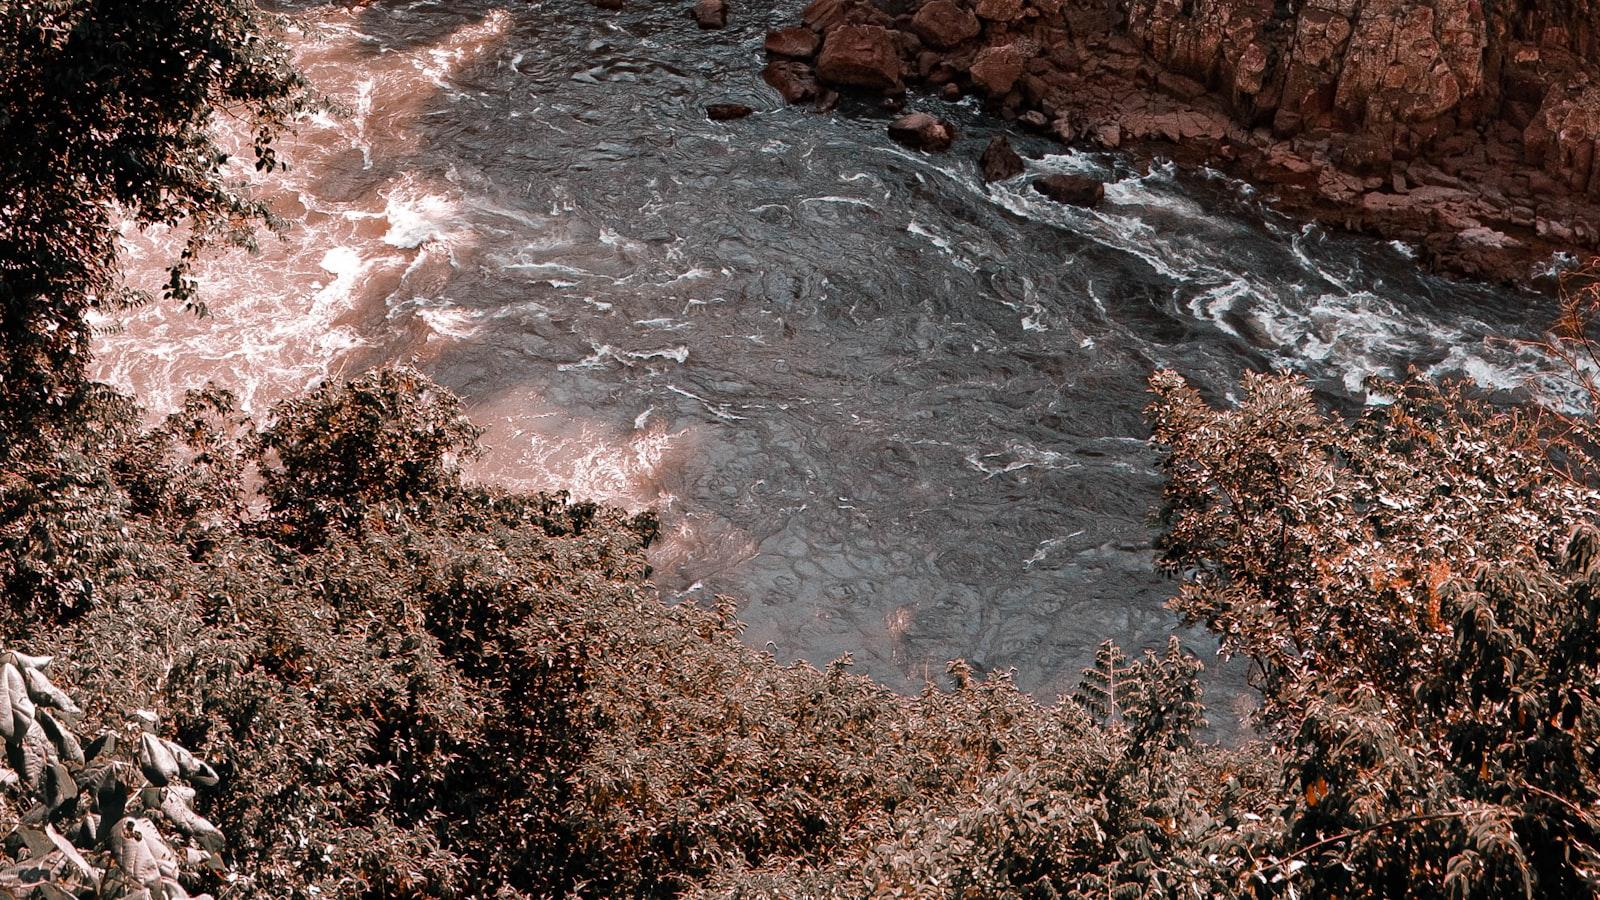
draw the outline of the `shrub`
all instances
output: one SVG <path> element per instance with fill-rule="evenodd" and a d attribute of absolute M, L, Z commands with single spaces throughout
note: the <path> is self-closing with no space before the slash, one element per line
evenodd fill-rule
<path fill-rule="evenodd" d="M 1568 896 L 1595 891 L 1595 710 L 1590 695 L 1600 661 L 1599 540 L 1578 446 L 1543 419 L 1485 406 L 1455 389 L 1395 384 L 1392 403 L 1349 420 L 1324 413 L 1295 378 L 1253 376 L 1236 408 L 1214 409 L 1173 375 L 1158 375 L 1152 418 L 1170 469 L 1164 563 L 1185 580 L 1174 606 L 1251 660 L 1262 697 L 1260 738 L 1241 748 L 1206 744 L 1198 662 L 1176 643 L 1134 661 L 1105 646 L 1075 696 L 1046 704 L 952 662 L 946 686 L 903 697 L 835 665 L 784 664 L 743 644 L 734 604 L 667 606 L 644 581 L 656 522 L 552 495 L 517 496 L 462 483 L 452 458 L 473 452 L 475 435 L 455 400 L 411 371 L 384 370 L 284 403 L 260 429 L 220 390 L 197 393 L 163 423 L 143 431 L 131 404 L 100 393 L 74 424 L 41 431 L 8 465 L 0 524 L 0 577 L 11 601 L 3 636 L 58 657 L 51 674 L 83 705 L 79 734 L 152 732 L 211 762 L 218 782 L 188 802 L 219 834 L 186 838 L 122 757 L 112 767 L 165 839 L 203 852 L 174 876 L 182 889 L 231 897 L 466 897 L 625 896 L 857 897 Z M 15 874 L 79 897 L 95 896 L 41 822 L 114 880 L 127 875 L 85 816 L 115 802 L 102 777 L 75 763 L 50 778 L 16 746 L 17 783 L 1 787 L 17 838 L 0 846 Z"/>
<path fill-rule="evenodd" d="M 1463 388 L 1413 383 L 1389 385 L 1394 402 L 1348 421 L 1319 412 L 1302 381 L 1285 376 L 1249 376 L 1238 409 L 1212 410 L 1174 374 L 1155 377 L 1154 436 L 1169 449 L 1169 526 L 1163 562 L 1186 579 L 1174 608 L 1219 634 L 1224 649 L 1250 659 L 1263 695 L 1262 719 L 1285 752 L 1283 775 L 1288 794 L 1278 859 L 1257 871 L 1319 895 L 1406 897 L 1579 896 L 1600 888 L 1600 842 L 1590 810 L 1600 795 L 1594 769 L 1600 714 L 1591 695 L 1600 645 L 1593 568 L 1600 537 L 1594 528 L 1593 474 L 1560 419 L 1485 405 L 1466 396 Z"/>
<path fill-rule="evenodd" d="M 322 540 L 332 524 L 358 528 L 369 513 L 380 509 L 403 514 L 423 514 L 425 504 L 452 499 L 460 486 L 456 456 L 473 448 L 480 433 L 463 415 L 458 400 L 410 369 L 381 369 L 346 384 L 322 386 L 306 397 L 288 400 L 277 408 L 274 422 L 260 437 L 259 448 L 268 461 L 262 468 L 263 492 L 277 525 L 309 543 Z"/>
<path fill-rule="evenodd" d="M 555 496 L 514 496 L 461 484 L 450 456 L 472 452 L 474 433 L 452 398 L 411 371 L 386 370 L 283 404 L 259 433 L 222 391 L 196 393 L 167 421 L 141 432 L 132 406 L 107 400 L 93 422 L 39 436 L 41 448 L 14 463 L 19 484 L 51 484 L 61 458 L 74 458 L 94 491 L 79 502 L 109 524 L 59 542 L 48 569 L 81 573 L 90 585 L 73 603 L 28 601 L 10 630 L 61 656 L 61 676 L 85 702 L 84 727 L 122 729 L 130 710 L 150 710 L 168 738 L 213 761 L 221 782 L 196 808 L 227 836 L 221 868 L 185 870 L 185 887 L 232 897 L 616 896 L 731 891 L 870 891 L 898 882 L 927 891 L 956 865 L 974 890 L 1066 891 L 1087 876 L 1157 886 L 1188 876 L 1209 836 L 1178 798 L 1225 783 L 1215 752 L 1193 747 L 1195 671 L 1176 650 L 1127 671 L 1114 725 L 1098 725 L 1074 700 L 1043 708 L 1000 677 L 978 682 L 959 664 L 951 669 L 957 689 L 904 698 L 836 666 L 784 665 L 741 644 L 731 600 L 713 609 L 665 606 L 643 580 L 655 522 Z M 73 530 L 50 504 L 21 507 L 41 529 Z M 1001 843 L 935 847 L 954 820 L 967 842 L 992 833 Z M 13 553 L 0 570 L 20 580 L 31 556 Z M 915 862 L 883 853 L 895 841 L 914 841 Z M 259 464 L 264 509 L 243 488 Z"/>

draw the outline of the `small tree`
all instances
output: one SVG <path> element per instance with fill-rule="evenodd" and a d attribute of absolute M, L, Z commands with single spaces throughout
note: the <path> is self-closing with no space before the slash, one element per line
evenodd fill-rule
<path fill-rule="evenodd" d="M 474 453 L 481 430 L 467 420 L 456 397 L 409 368 L 383 368 L 346 383 L 328 383 L 305 397 L 288 400 L 276 407 L 276 420 L 261 436 L 263 490 L 277 522 L 306 541 L 320 541 L 325 530 L 334 523 L 357 527 L 374 508 L 415 512 L 454 493 L 459 487 L 458 457 Z"/>
<path fill-rule="evenodd" d="M 20 433 L 20 424 L 71 401 L 84 384 L 89 348 L 88 311 L 118 309 L 146 298 L 125 288 L 117 270 L 118 221 L 188 227 L 188 241 L 172 267 L 163 294 L 201 310 L 189 269 L 200 247 L 219 236 L 247 242 L 252 225 L 267 220 L 266 208 L 223 178 L 228 157 L 211 130 L 216 113 L 223 110 L 253 126 L 255 168 L 276 169 L 272 138 L 307 99 L 302 83 L 289 64 L 285 49 L 271 38 L 271 21 L 247 0 L 0 0 L 0 181 L 0 450 Z"/>

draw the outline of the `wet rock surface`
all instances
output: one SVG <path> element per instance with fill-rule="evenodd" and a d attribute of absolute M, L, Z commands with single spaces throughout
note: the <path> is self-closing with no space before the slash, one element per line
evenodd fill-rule
<path fill-rule="evenodd" d="M 1038 179 L 1032 183 L 1035 191 L 1059 203 L 1088 207 L 1097 206 L 1104 198 L 1105 191 L 1103 183 L 1090 178 L 1065 174 L 1055 174 Z"/>
<path fill-rule="evenodd" d="M 931 152 L 947 150 L 955 140 L 955 130 L 952 125 L 929 114 L 917 112 L 897 118 L 889 127 L 889 135 L 895 141 L 911 148 Z"/>
<path fill-rule="evenodd" d="M 763 79 L 771 86 L 789 103 L 799 103 L 819 97 L 819 87 L 813 68 L 805 63 L 788 60 L 776 60 L 768 64 L 763 71 Z"/>
<path fill-rule="evenodd" d="M 817 63 L 817 71 L 820 78 L 834 86 L 884 90 L 898 89 L 901 85 L 903 67 L 900 55 L 900 42 L 893 31 L 876 25 L 851 25 L 841 26 L 826 33 Z"/>
<path fill-rule="evenodd" d="M 820 47 L 821 41 L 816 32 L 803 26 L 797 26 L 772 32 L 767 37 L 765 43 L 765 51 L 771 56 L 806 59 L 815 55 Z"/>
<path fill-rule="evenodd" d="M 725 28 L 728 21 L 728 9 L 726 0 L 699 0 L 692 9 L 691 14 L 701 29 L 712 30 Z"/>
<path fill-rule="evenodd" d="M 989 182 L 1005 180 L 1022 174 L 1025 167 L 1022 160 L 1005 137 L 995 137 L 987 147 L 980 158 L 980 167 L 984 181 Z"/>
<path fill-rule="evenodd" d="M 889 10 L 864 0 L 815 0 L 801 18 L 821 42 L 815 69 L 823 86 L 884 92 L 906 85 L 952 99 L 975 93 L 991 111 L 1063 141 L 1212 166 L 1265 187 L 1281 209 L 1337 226 L 1405 242 L 1437 269 L 1494 280 L 1521 282 L 1553 254 L 1600 251 L 1600 0 L 1535 0 L 1519 9 L 1459 0 L 1314 0 L 1284 13 L 1255 0 L 1132 0 L 1124 13 L 1087 0 L 910 0 Z M 807 60 L 802 41 L 787 30 L 772 34 L 773 56 Z"/>

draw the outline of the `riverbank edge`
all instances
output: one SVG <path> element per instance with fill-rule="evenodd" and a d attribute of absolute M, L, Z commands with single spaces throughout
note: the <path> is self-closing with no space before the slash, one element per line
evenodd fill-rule
<path fill-rule="evenodd" d="M 1306 5 L 1273 28 L 1252 4 L 1230 0 L 1180 6 L 1160 0 L 1137 0 L 1124 12 L 1054 0 L 919 0 L 879 5 L 862 0 L 813 0 L 796 26 L 769 33 L 764 78 L 789 101 L 831 110 L 841 91 L 880 96 L 890 109 L 935 92 L 945 100 L 977 95 L 988 113 L 1019 128 L 1050 136 L 1065 145 L 1127 152 L 1137 159 L 1169 158 L 1186 167 L 1209 167 L 1256 186 L 1283 213 L 1409 245 L 1431 270 L 1486 281 L 1554 289 L 1553 271 L 1600 251 L 1600 71 L 1600 55 L 1581 52 L 1600 32 L 1600 24 L 1576 19 L 1566 27 L 1545 26 L 1533 43 L 1518 36 L 1530 23 L 1508 25 L 1481 11 L 1458 23 L 1422 0 L 1397 0 L 1384 41 L 1372 37 L 1377 2 L 1340 13 Z M 1448 50 L 1463 42 L 1479 48 L 1479 62 L 1457 66 Z M 1389 61 L 1391 86 L 1365 84 L 1377 59 Z M 1433 25 L 1411 35 L 1406 24 L 1420 10 Z M 1323 63 L 1314 75 L 1305 71 L 1312 58 Z"/>

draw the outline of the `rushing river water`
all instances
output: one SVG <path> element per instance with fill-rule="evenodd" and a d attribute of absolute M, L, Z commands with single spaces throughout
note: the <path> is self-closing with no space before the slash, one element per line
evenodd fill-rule
<path fill-rule="evenodd" d="M 914 101 L 954 119 L 964 131 L 952 153 L 925 157 L 889 143 L 883 114 L 865 109 L 822 115 L 785 106 L 759 79 L 761 36 L 796 12 L 736 6 L 728 32 L 700 32 L 675 1 L 604 13 L 576 0 L 505 4 L 427 1 L 356 8 L 301 4 L 295 43 L 303 71 L 340 109 L 306 120 L 282 147 L 295 168 L 268 188 L 293 229 L 254 256 L 218 252 L 203 269 L 209 319 L 156 305 L 131 316 L 97 345 L 102 374 L 160 411 L 209 378 L 236 390 L 254 410 L 325 377 L 387 360 L 411 361 L 463 395 L 489 432 L 480 477 L 662 511 L 668 535 L 653 559 L 666 595 L 741 597 L 752 644 L 820 663 L 849 650 L 865 671 L 907 687 L 958 655 L 989 667 L 1017 667 L 1020 684 L 1047 693 L 1071 685 L 1101 639 L 1155 645 L 1175 626 L 1163 605 L 1174 586 L 1153 572 L 1151 524 L 1160 482 L 1142 422 L 1145 378 L 1156 367 L 1174 367 L 1223 398 L 1242 369 L 1287 366 L 1307 372 L 1330 396 L 1358 400 L 1364 376 L 1410 364 L 1512 386 L 1526 375 L 1525 352 L 1489 338 L 1520 335 L 1549 315 L 1525 297 L 1423 277 L 1399 249 L 1302 227 L 1261 211 L 1239 184 L 1159 168 L 1142 175 L 1114 157 L 1073 154 L 1022 137 L 1018 146 L 1042 155 L 1025 177 L 985 188 L 974 160 L 994 130 L 973 106 Z M 1033 173 L 1089 170 L 1114 181 L 1099 211 L 1056 206 L 1028 189 Z M 127 237 L 130 265 L 150 277 L 172 240 L 160 234 Z M 743 101 L 759 111 L 743 122 L 708 122 L 705 103 Z"/>

